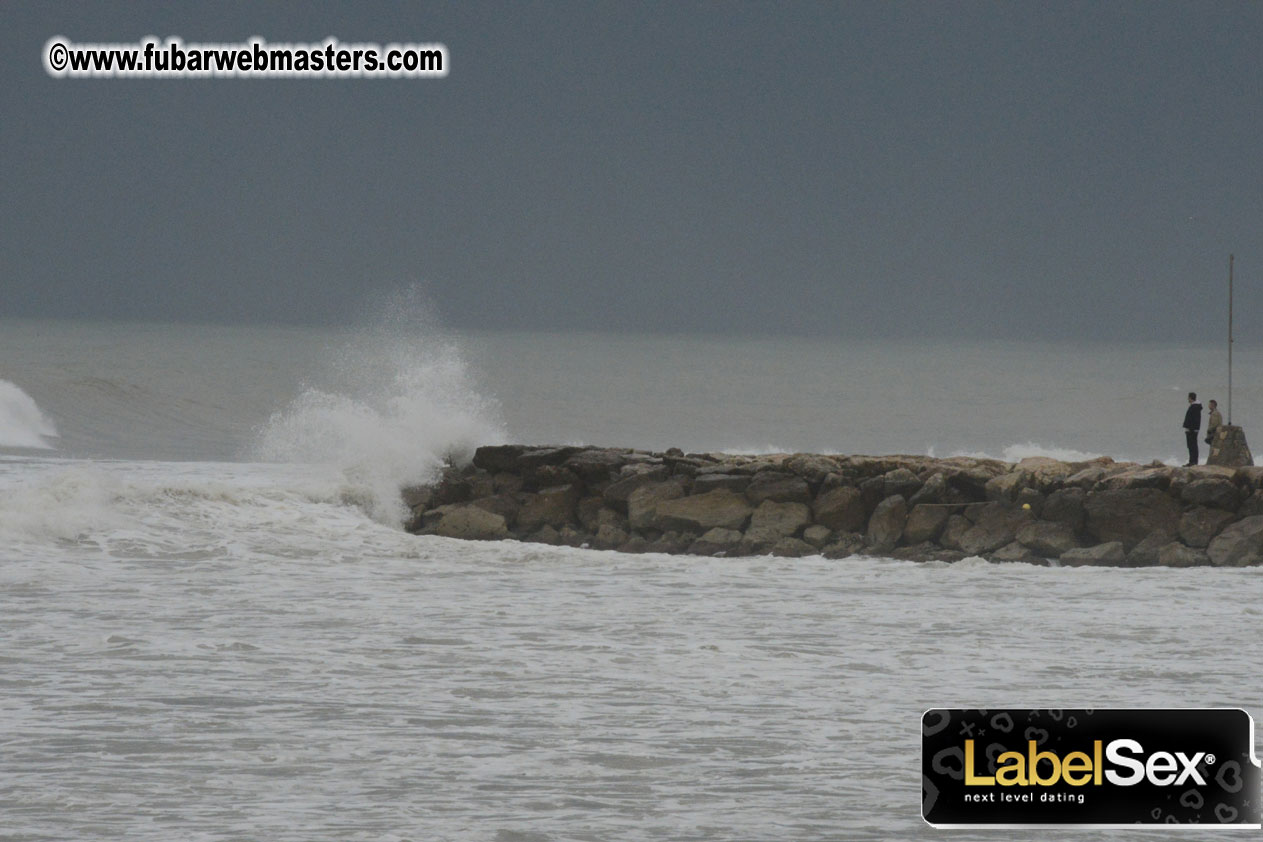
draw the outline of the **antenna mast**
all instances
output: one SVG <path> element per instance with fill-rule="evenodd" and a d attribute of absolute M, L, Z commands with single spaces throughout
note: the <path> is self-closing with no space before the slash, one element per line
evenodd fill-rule
<path fill-rule="evenodd" d="M 1234 256 L 1230 253 L 1229 264 L 1229 285 L 1228 318 L 1228 424 L 1232 425 L 1232 374 L 1233 316 L 1233 270 Z"/>

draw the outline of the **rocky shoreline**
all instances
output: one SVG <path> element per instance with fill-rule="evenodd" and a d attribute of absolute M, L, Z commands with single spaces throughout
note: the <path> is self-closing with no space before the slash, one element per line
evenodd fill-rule
<path fill-rule="evenodd" d="M 996 561 L 1122 566 L 1242 566 L 1263 564 L 1263 467 L 1177 467 L 1115 462 L 1107 458 L 1075 463 L 1032 457 L 1013 464 L 989 459 L 798 454 L 747 456 L 569 446 L 499 445 L 478 448 L 469 464 L 449 466 L 435 484 L 404 489 L 404 500 L 413 512 L 409 532 L 477 540 L 508 539 L 622 551 L 727 556 L 772 555 L 785 557 L 874 555 L 920 561 L 954 561 L 975 555 Z"/>

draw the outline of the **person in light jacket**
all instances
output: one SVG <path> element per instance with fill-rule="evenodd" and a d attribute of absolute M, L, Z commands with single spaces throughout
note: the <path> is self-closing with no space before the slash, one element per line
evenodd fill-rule
<path fill-rule="evenodd" d="M 1217 402 L 1212 398 L 1208 403 L 1209 414 L 1207 421 L 1207 433 L 1204 441 L 1209 445 L 1212 444 L 1214 436 L 1217 430 L 1223 423 L 1222 415 L 1217 408 Z"/>

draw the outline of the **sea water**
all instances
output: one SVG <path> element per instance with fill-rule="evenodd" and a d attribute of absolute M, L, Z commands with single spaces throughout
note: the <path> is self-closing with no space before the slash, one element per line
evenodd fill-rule
<path fill-rule="evenodd" d="M 523 441 L 709 450 L 1030 454 L 1180 461 L 1184 391 L 1222 394 L 1220 350 L 1153 346 L 964 343 L 880 344 L 835 340 L 446 333 L 399 322 L 359 330 L 0 322 L 0 839 L 928 839 L 945 835 L 920 822 L 919 714 L 940 706 L 1237 706 L 1260 713 L 1262 570 L 1070 569 L 991 563 L 915 564 L 879 558 L 720 559 L 621 554 L 507 542 L 467 543 L 403 533 L 396 491 L 484 442 Z M 1234 414 L 1242 424 L 1260 416 L 1259 353 L 1238 347 Z M 1037 831 L 1027 838 L 1097 838 L 1099 834 Z"/>

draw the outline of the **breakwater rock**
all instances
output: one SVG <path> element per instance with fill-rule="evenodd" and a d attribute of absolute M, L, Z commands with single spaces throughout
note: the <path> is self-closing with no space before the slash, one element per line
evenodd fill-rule
<path fill-rule="evenodd" d="M 863 553 L 912 560 L 956 560 L 977 555 L 996 561 L 1057 561 L 1062 565 L 1171 566 L 1239 566 L 1263 564 L 1263 467 L 1177 467 L 1115 462 L 1107 458 L 1075 463 L 1033 457 L 1014 464 L 989 459 L 798 454 L 746 456 L 568 446 L 544 447 L 503 445 L 478 448 L 470 464 L 448 467 L 435 484 L 404 489 L 404 498 L 413 513 L 409 531 L 467 539 L 509 539 L 624 551 L 733 556 L 769 554 L 790 557 L 819 554 L 835 559 Z"/>

